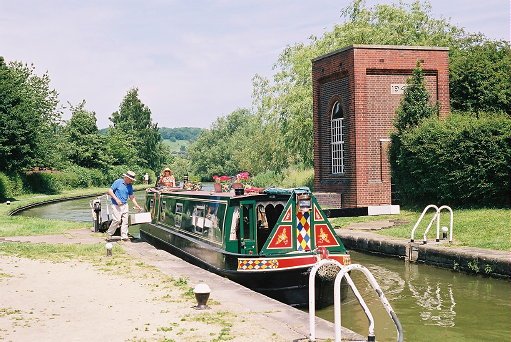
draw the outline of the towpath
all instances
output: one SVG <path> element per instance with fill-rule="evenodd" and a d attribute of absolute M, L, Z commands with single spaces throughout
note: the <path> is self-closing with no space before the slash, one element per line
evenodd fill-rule
<path fill-rule="evenodd" d="M 56 263 L 50 261 L 26 259 L 0 254 L 0 289 L 2 296 L 0 311 L 0 341 L 92 341 L 97 340 L 120 341 L 206 341 L 230 340 L 235 341 L 308 341 L 309 330 L 308 314 L 252 291 L 233 282 L 192 265 L 166 252 L 159 250 L 144 242 L 135 240 L 130 243 L 117 243 L 131 257 L 119 260 L 117 255 L 102 258 L 103 264 L 74 261 Z M 102 237 L 87 230 L 75 230 L 59 235 L 0 238 L 0 243 L 17 242 L 59 244 L 104 244 Z M 176 286 L 168 286 L 170 278 L 174 284 L 184 283 L 186 288 L 193 287 L 200 282 L 208 284 L 212 291 L 208 310 L 195 310 L 193 296 L 183 296 L 183 289 Z M 317 318 L 317 341 L 333 340 L 334 330 L 333 324 Z M 343 339 L 354 341 L 364 340 L 361 336 L 345 329 L 343 333 Z M 126 259 L 131 259 L 133 268 L 125 267 Z"/>

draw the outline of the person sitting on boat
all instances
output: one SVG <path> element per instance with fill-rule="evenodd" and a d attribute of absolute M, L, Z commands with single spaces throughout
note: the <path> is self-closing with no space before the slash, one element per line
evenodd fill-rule
<path fill-rule="evenodd" d="M 170 168 L 165 168 L 162 175 L 159 180 L 159 184 L 160 186 L 169 187 L 175 187 L 175 178 L 172 174 L 172 172 Z"/>

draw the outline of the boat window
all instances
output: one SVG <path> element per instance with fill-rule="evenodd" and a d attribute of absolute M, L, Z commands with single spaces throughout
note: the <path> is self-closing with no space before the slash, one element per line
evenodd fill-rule
<path fill-rule="evenodd" d="M 195 206 L 192 216 L 192 223 L 194 227 L 194 231 L 197 233 L 201 233 L 201 235 L 204 231 L 205 211 L 205 206 L 203 205 L 197 205 L 199 206 Z"/>
<path fill-rule="evenodd" d="M 243 216 L 242 214 L 243 220 L 243 237 L 246 239 L 253 239 L 252 233 L 250 228 L 250 207 L 244 205 L 242 206 L 243 210 Z"/>
<path fill-rule="evenodd" d="M 176 203 L 175 206 L 175 215 L 173 216 L 174 220 L 174 226 L 180 228 L 182 224 L 182 220 L 183 204 L 181 203 Z"/>
<path fill-rule="evenodd" d="M 267 220 L 269 228 L 271 229 L 274 227 L 278 220 L 281 214 L 284 209 L 284 205 L 280 204 L 280 203 L 274 206 L 274 205 L 270 203 L 270 204 L 266 205 L 265 210 Z"/>
<path fill-rule="evenodd" d="M 182 213 L 183 211 L 183 204 L 181 203 L 176 203 L 175 213 L 178 214 Z"/>
<path fill-rule="evenodd" d="M 260 203 L 257 207 L 257 221 L 258 229 L 267 229 L 269 228 L 268 223 L 266 216 L 265 207 L 261 204 Z"/>
<path fill-rule="evenodd" d="M 231 226 L 229 237 L 229 241 L 230 239 L 232 241 L 237 239 L 238 238 L 239 224 L 239 215 L 240 217 L 239 211 L 239 207 L 235 207 L 233 211 L 232 217 Z"/>
<path fill-rule="evenodd" d="M 259 204 L 257 207 L 257 242 L 258 252 L 260 252 L 271 232 L 268 222 L 265 210 L 265 206 L 263 204 Z"/>
<path fill-rule="evenodd" d="M 160 220 L 165 220 L 166 212 L 166 201 L 161 201 L 160 210 Z"/>

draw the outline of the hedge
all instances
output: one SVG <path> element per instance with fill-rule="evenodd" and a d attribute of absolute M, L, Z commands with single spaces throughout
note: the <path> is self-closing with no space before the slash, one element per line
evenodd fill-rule
<path fill-rule="evenodd" d="M 22 177 L 17 174 L 7 174 L 0 172 L 0 199 L 2 201 L 14 198 L 14 197 L 23 193 L 23 184 Z"/>
<path fill-rule="evenodd" d="M 452 113 L 446 120 L 428 119 L 416 128 L 406 131 L 399 136 L 396 134 L 392 135 L 390 154 L 393 180 L 397 187 L 402 203 L 422 205 L 426 203 L 477 206 L 501 206 L 509 204 L 510 198 L 511 154 L 511 118 L 506 115 L 486 115 L 481 118 Z"/>

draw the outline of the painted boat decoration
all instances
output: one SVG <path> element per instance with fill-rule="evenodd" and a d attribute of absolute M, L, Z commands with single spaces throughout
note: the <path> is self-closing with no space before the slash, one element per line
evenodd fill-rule
<path fill-rule="evenodd" d="M 226 277 L 256 291 L 293 306 L 304 306 L 308 304 L 308 275 L 311 267 L 322 258 L 334 259 L 345 265 L 350 264 L 350 257 L 315 198 L 308 188 L 285 189 L 267 189 L 261 192 L 241 193 L 197 191 L 151 189 L 147 190 L 146 209 L 151 212 L 152 223 L 140 225 L 141 238 L 201 267 Z M 333 303 L 333 281 L 337 270 L 320 269 L 316 282 L 316 302 L 320 308 Z"/>

